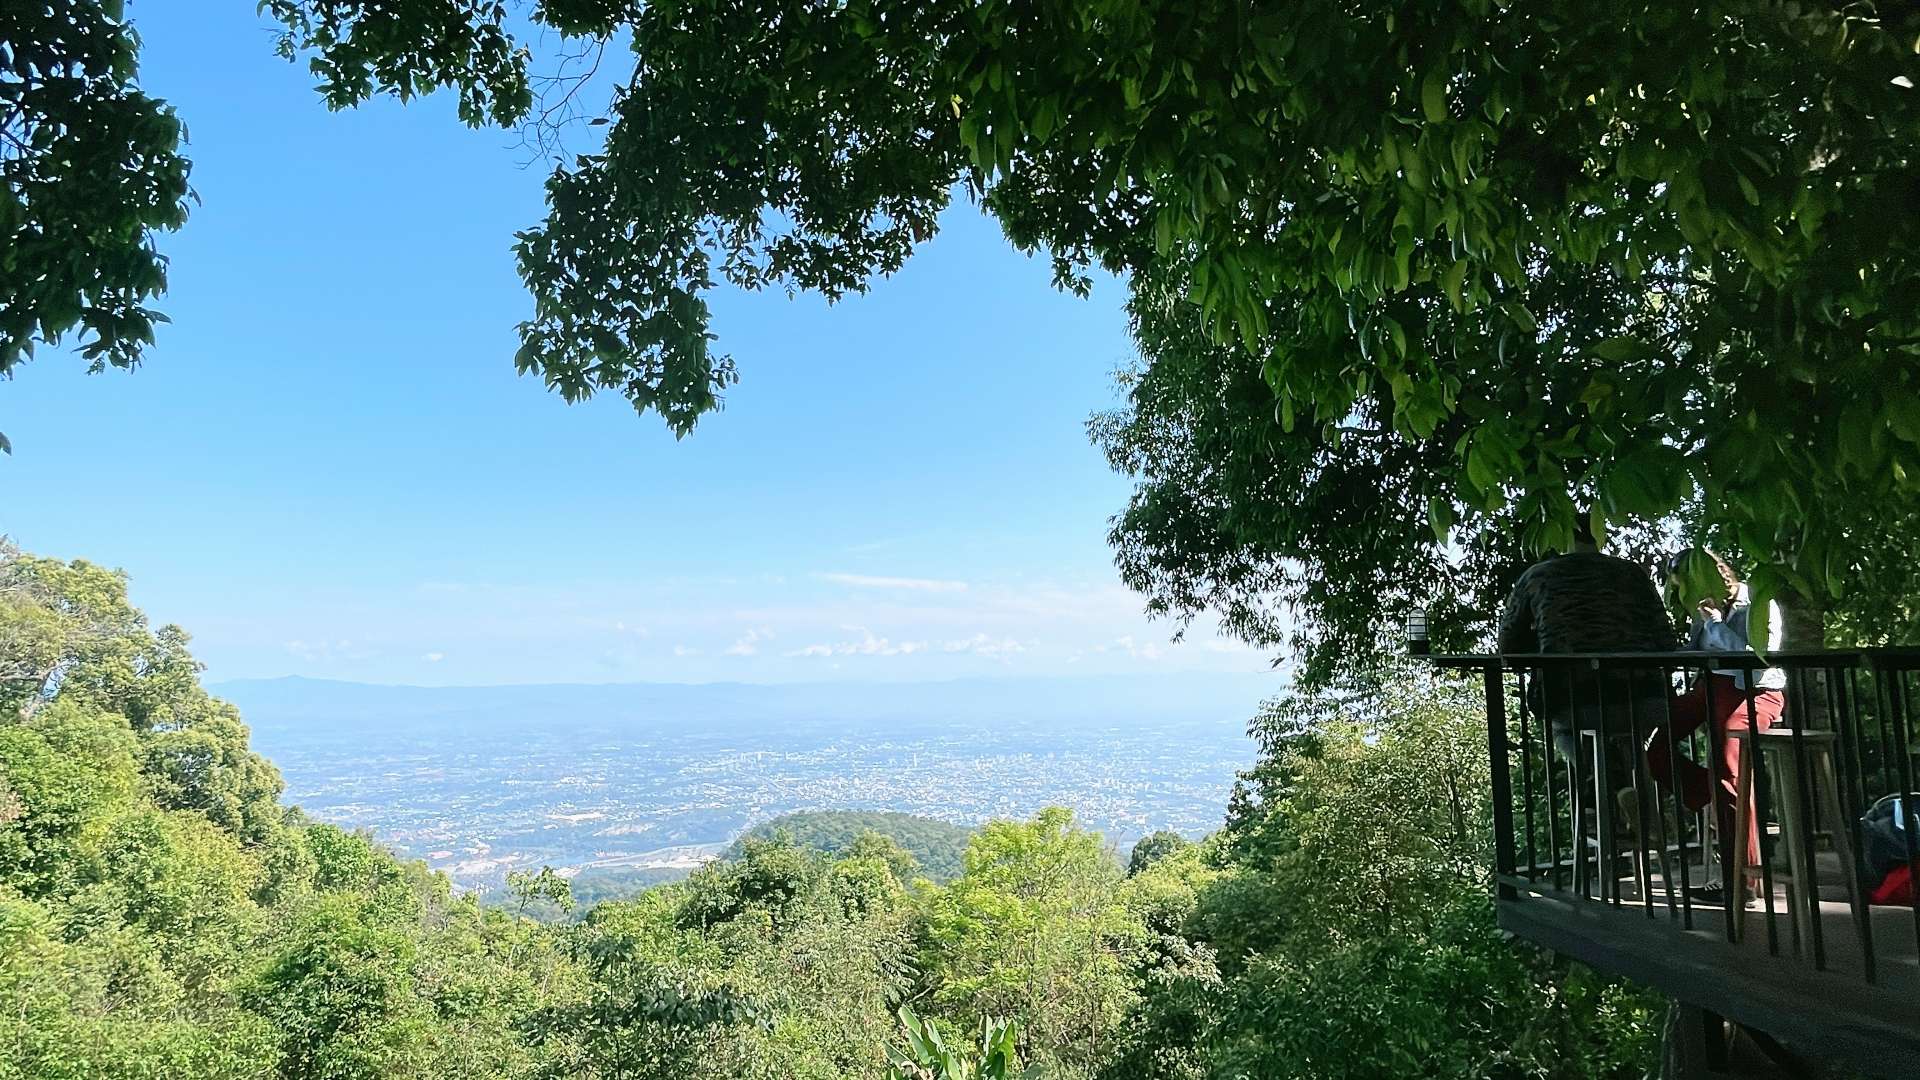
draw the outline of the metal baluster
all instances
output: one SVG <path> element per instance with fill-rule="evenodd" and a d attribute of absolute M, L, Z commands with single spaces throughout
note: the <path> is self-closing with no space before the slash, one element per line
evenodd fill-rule
<path fill-rule="evenodd" d="M 1716 799 L 1720 794 L 1719 775 L 1725 737 L 1719 730 L 1714 700 L 1713 672 L 1710 659 L 1700 675 L 1706 729 L 1709 746 L 1708 760 L 1708 814 L 1720 835 L 1718 845 L 1721 863 L 1725 933 L 1729 943 L 1737 939 L 1735 920 L 1734 848 L 1725 833 L 1732 830 L 1719 829 L 1721 818 L 1714 807 Z M 1746 838 L 1740 837 L 1739 842 L 1744 843 Z"/>
<path fill-rule="evenodd" d="M 1779 950 L 1774 893 L 1775 883 L 1769 847 L 1765 842 L 1766 824 L 1770 817 L 1771 801 L 1766 781 L 1767 771 L 1764 752 L 1758 742 L 1757 716 L 1751 684 L 1754 677 L 1751 665 L 1743 668 L 1749 684 L 1745 694 L 1751 762 L 1754 772 L 1751 790 L 1754 794 L 1753 828 L 1749 832 L 1760 837 L 1757 853 L 1762 877 L 1762 897 L 1766 918 L 1767 939 L 1769 954 L 1778 955 Z M 1735 837 L 1735 842 L 1744 845 L 1748 843 L 1749 835 Z M 1797 947 L 1798 928 L 1794 925 L 1793 930 Z"/>
<path fill-rule="evenodd" d="M 1504 680 L 1499 663 L 1489 663 L 1483 670 L 1488 708 L 1487 721 L 1489 740 L 1495 838 L 1496 896 L 1501 901 L 1517 900 L 1518 894 L 1511 882 L 1513 876 L 1513 822 L 1504 697 Z"/>
<path fill-rule="evenodd" d="M 1542 734 L 1543 738 L 1543 760 L 1545 776 L 1545 798 L 1550 865 L 1549 880 L 1552 888 L 1558 891 L 1561 887 L 1558 818 L 1558 801 L 1556 797 L 1554 761 L 1557 753 L 1549 718 L 1543 718 Z M 1542 699 L 1545 704 L 1545 684 L 1540 681 L 1540 674 L 1537 670 L 1534 674 L 1535 685 L 1542 687 Z"/>
<path fill-rule="evenodd" d="M 1673 874 L 1669 860 L 1664 815 L 1660 809 L 1657 794 L 1650 800 L 1642 790 L 1640 780 L 1643 773 L 1651 777 L 1644 765 L 1644 745 L 1640 729 L 1638 711 L 1642 699 L 1639 692 L 1640 667 L 1628 668 L 1629 721 L 1631 732 L 1630 759 L 1629 763 L 1637 815 L 1640 819 L 1636 840 L 1645 872 L 1640 875 L 1644 907 L 1649 917 L 1653 915 L 1652 886 L 1651 880 L 1653 860 L 1648 857 L 1647 840 L 1650 830 L 1646 819 L 1650 807 L 1658 836 L 1657 847 L 1658 863 L 1666 890 L 1666 903 L 1670 920 L 1677 914 L 1672 893 Z"/>
<path fill-rule="evenodd" d="M 1530 710 L 1526 690 L 1525 669 L 1517 669 L 1516 684 L 1518 694 L 1519 727 L 1522 761 L 1523 800 L 1526 836 L 1525 857 L 1526 877 L 1530 884 L 1537 884 L 1537 870 L 1538 864 L 1535 834 L 1534 793 L 1531 748 Z"/>
<path fill-rule="evenodd" d="M 1895 761 L 1901 794 L 1900 807 L 1904 818 L 1908 868 L 1915 886 L 1911 905 L 1915 926 L 1916 940 L 1920 940 L 1920 850 L 1916 850 L 1916 831 L 1920 831 L 1920 805 L 1916 805 L 1913 765 L 1909 752 L 1907 725 L 1913 712 L 1908 689 L 1909 669 L 1903 667 L 1888 669 L 1889 699 L 1894 707 L 1888 711 L 1893 730 Z"/>
<path fill-rule="evenodd" d="M 1805 912 L 1815 970 L 1825 970 L 1825 954 L 1817 873 L 1815 819 L 1812 799 L 1817 797 L 1806 756 L 1803 726 L 1808 715 L 1805 679 L 1796 671 L 1796 677 L 1789 681 L 1788 691 L 1794 706 L 1789 742 L 1793 775 L 1791 779 L 1798 802 L 1797 827 L 1800 831 L 1801 865 L 1792 868 L 1796 877 L 1797 907 Z M 1800 943 L 1798 929 L 1796 925 L 1796 949 Z"/>
<path fill-rule="evenodd" d="M 1860 898 L 1860 903 L 1850 912 L 1861 947 L 1865 978 L 1870 985 L 1878 982 L 1871 915 L 1865 904 L 1868 886 L 1862 867 L 1864 840 L 1860 818 L 1867 804 L 1863 780 L 1853 748 L 1859 726 L 1851 711 L 1856 699 L 1850 694 L 1854 665 L 1850 662 L 1846 667 L 1834 666 L 1827 670 L 1826 682 L 1829 702 L 1829 714 L 1834 720 L 1835 740 L 1834 755 L 1838 790 L 1836 796 L 1845 819 L 1837 826 L 1848 830 L 1851 841 L 1852 864 L 1842 868 L 1853 880 L 1853 895 Z"/>
<path fill-rule="evenodd" d="M 1596 805 L 1597 831 L 1600 840 L 1599 853 L 1603 868 L 1601 877 L 1602 899 L 1616 906 L 1621 902 L 1617 862 L 1616 823 L 1614 819 L 1614 801 L 1609 764 L 1609 733 L 1607 721 L 1605 682 L 1597 660 L 1588 660 L 1588 669 L 1593 675 L 1597 714 L 1596 719 L 1594 796 Z"/>
<path fill-rule="evenodd" d="M 1564 667 L 1566 675 L 1569 727 L 1573 749 L 1570 764 L 1570 809 L 1572 817 L 1571 827 L 1576 851 L 1576 861 L 1574 865 L 1574 887 L 1582 899 L 1591 899 L 1592 874 L 1587 873 L 1589 847 L 1586 841 L 1581 811 L 1588 788 L 1585 778 L 1586 769 L 1579 735 L 1577 694 L 1572 675 L 1573 669 L 1570 663 Z M 1596 875 L 1598 871 L 1598 856 L 1594 860 Z M 1598 818 L 1595 810 L 1596 830 Z"/>
<path fill-rule="evenodd" d="M 1679 781 L 1678 754 L 1674 729 L 1671 688 L 1672 672 L 1662 668 L 1670 691 L 1664 697 L 1665 722 L 1662 729 L 1662 736 L 1666 742 L 1669 788 L 1675 808 L 1679 843 L 1678 860 L 1680 872 L 1680 885 L 1683 926 L 1689 930 L 1694 928 L 1690 891 L 1691 887 L 1685 824 L 1689 815 Z M 1703 870 L 1705 866 L 1705 840 L 1702 836 Z"/>

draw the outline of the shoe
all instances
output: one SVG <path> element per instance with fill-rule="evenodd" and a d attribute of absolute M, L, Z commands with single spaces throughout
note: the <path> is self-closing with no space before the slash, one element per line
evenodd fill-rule
<path fill-rule="evenodd" d="M 1727 902 L 1726 890 L 1721 882 L 1715 881 L 1704 885 L 1691 886 L 1687 891 L 1688 897 L 1696 903 L 1725 907 Z M 1750 891 L 1745 895 L 1743 907 L 1750 910 L 1755 907 L 1755 899 Z"/>

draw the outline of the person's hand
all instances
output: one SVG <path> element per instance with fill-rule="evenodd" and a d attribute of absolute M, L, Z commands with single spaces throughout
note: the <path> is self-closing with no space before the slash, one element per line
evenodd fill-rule
<path fill-rule="evenodd" d="M 1698 612 L 1701 617 L 1710 622 L 1722 622 L 1725 612 L 1722 603 L 1711 598 L 1699 600 Z"/>

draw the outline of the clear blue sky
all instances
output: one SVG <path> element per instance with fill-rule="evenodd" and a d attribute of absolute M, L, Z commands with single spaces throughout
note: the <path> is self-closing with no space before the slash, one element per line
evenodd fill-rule
<path fill-rule="evenodd" d="M 172 260 L 168 326 L 140 371 L 87 377 L 79 360 L 47 351 L 0 388 L 0 425 L 16 448 L 0 465 L 0 527 L 31 551 L 124 566 L 153 618 L 186 625 L 215 678 L 292 674 L 411 683 L 873 679 L 1159 670 L 1263 670 L 1267 659 L 1198 631 L 1176 647 L 1117 581 L 1104 532 L 1129 491 L 1084 437 L 1085 417 L 1114 401 L 1111 372 L 1130 357 L 1117 281 L 1101 281 L 1090 301 L 1053 292 L 1044 261 L 1015 253 L 976 208 L 956 206 L 938 239 L 870 295 L 830 307 L 810 296 L 718 294 L 714 326 L 744 374 L 723 410 L 682 443 L 614 397 L 572 408 L 511 368 L 515 323 L 528 306 L 511 264 L 511 232 L 540 219 L 542 173 L 505 132 L 462 129 L 444 98 L 328 114 L 300 68 L 273 57 L 271 31 L 246 4 L 160 4 L 129 5 L 146 43 L 143 84 L 186 118 L 201 208 L 163 247 Z"/>

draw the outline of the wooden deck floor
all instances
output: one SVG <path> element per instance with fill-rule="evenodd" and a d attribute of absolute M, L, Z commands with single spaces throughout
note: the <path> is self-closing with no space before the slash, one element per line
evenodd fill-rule
<path fill-rule="evenodd" d="M 1768 1033 L 1811 1060 L 1841 1062 L 1868 1075 L 1908 1080 L 1920 1076 L 1920 958 L 1913 913 L 1908 907 L 1869 907 L 1876 978 L 1868 983 L 1861 939 L 1844 891 L 1823 881 L 1820 918 L 1825 970 L 1815 969 L 1808 941 L 1795 953 L 1784 881 L 1775 887 L 1775 953 L 1769 945 L 1764 905 L 1758 899 L 1748 912 L 1742 940 L 1727 940 L 1724 907 L 1694 902 L 1692 929 L 1669 915 L 1667 887 L 1654 875 L 1651 915 L 1630 879 L 1622 881 L 1623 900 L 1617 905 L 1549 889 L 1498 903 L 1500 926 L 1524 939 Z M 1689 878 L 1697 883 L 1705 879 L 1696 868 Z"/>

